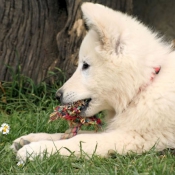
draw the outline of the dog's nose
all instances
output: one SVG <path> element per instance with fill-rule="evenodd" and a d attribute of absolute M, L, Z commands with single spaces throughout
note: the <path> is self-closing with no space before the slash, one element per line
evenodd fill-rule
<path fill-rule="evenodd" d="M 62 102 L 63 92 L 60 88 L 56 93 L 55 98 L 60 102 Z"/>

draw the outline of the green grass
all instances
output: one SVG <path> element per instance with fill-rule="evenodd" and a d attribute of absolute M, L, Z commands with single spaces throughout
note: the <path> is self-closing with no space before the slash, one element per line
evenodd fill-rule
<path fill-rule="evenodd" d="M 54 98 L 55 92 L 59 85 L 55 84 L 50 86 L 45 83 L 41 83 L 40 85 L 35 85 L 31 79 L 20 75 L 13 78 L 13 82 L 9 83 L 3 83 L 0 89 L 0 125 L 3 123 L 8 123 L 11 127 L 9 135 L 0 135 L 0 174 L 16 174 L 20 173 L 47 174 L 51 173 L 56 174 L 92 174 L 96 175 L 101 174 L 107 175 L 108 174 L 135 175 L 164 175 L 171 175 L 175 174 L 175 158 L 171 151 L 167 150 L 163 152 L 163 155 L 152 150 L 142 155 L 130 154 L 123 156 L 116 154 L 109 158 L 102 158 L 97 155 L 93 155 L 92 158 L 87 159 L 82 155 L 79 159 L 73 155 L 69 157 L 63 157 L 58 153 L 42 160 L 36 158 L 36 160 L 27 162 L 23 167 L 18 167 L 15 155 L 9 148 L 12 143 L 12 141 L 20 136 L 31 133 L 44 132 L 52 133 L 65 131 L 67 127 L 67 123 L 62 120 L 48 123 L 49 115 L 52 111 L 54 106 L 58 105 Z"/>

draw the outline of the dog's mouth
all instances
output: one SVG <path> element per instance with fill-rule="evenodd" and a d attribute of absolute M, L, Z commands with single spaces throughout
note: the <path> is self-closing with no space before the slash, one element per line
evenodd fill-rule
<path fill-rule="evenodd" d="M 89 107 L 89 103 L 90 103 L 92 99 L 90 97 L 89 99 L 81 100 L 82 104 L 81 106 L 80 104 L 80 111 L 84 111 Z"/>
<path fill-rule="evenodd" d="M 80 111 L 85 110 L 88 108 L 89 104 L 92 99 L 90 98 L 87 99 L 79 100 L 75 102 L 74 102 L 71 104 L 75 106 L 74 107 L 79 109 Z"/>
<path fill-rule="evenodd" d="M 70 104 L 71 105 L 75 108 L 79 109 L 81 113 L 85 111 L 89 106 L 89 104 L 92 99 L 90 98 L 87 99 L 79 100 Z"/>

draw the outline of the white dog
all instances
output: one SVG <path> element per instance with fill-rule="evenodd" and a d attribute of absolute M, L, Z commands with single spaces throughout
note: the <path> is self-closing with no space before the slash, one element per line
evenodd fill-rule
<path fill-rule="evenodd" d="M 71 78 L 58 90 L 57 94 L 61 99 L 64 104 L 70 103 L 84 99 L 89 99 L 89 103 L 81 112 L 82 116 L 89 117 L 94 115 L 101 111 L 106 111 L 108 120 L 108 126 L 105 131 L 97 133 L 81 133 L 71 139 L 63 140 L 59 140 L 61 133 L 57 134 L 47 134 L 45 133 L 31 134 L 16 139 L 13 144 L 13 148 L 17 150 L 17 156 L 24 160 L 31 155 L 30 160 L 37 155 L 41 155 L 46 149 L 48 154 L 52 154 L 58 151 L 63 155 L 69 155 L 70 153 L 65 147 L 72 151 L 78 156 L 80 153 L 80 141 L 82 149 L 88 154 L 92 155 L 95 149 L 97 155 L 106 156 L 109 150 L 114 150 L 122 154 L 130 151 L 141 153 L 150 149 L 155 146 L 155 150 L 162 150 L 166 148 L 175 148 L 175 52 L 171 51 L 171 46 L 166 44 L 154 33 L 134 18 L 120 12 L 113 11 L 113 10 L 98 4 L 88 3 L 82 4 L 82 11 L 86 22 L 90 29 L 83 41 L 80 50 L 78 68 Z M 24 146 L 18 150 L 17 142 Z"/>

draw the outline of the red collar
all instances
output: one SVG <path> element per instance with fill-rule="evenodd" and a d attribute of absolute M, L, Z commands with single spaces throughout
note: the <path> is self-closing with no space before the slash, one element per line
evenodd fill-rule
<path fill-rule="evenodd" d="M 161 66 L 157 67 L 154 68 L 156 74 L 158 74 L 160 72 L 161 68 Z"/>
<path fill-rule="evenodd" d="M 151 83 L 154 79 L 155 77 L 155 75 L 159 74 L 160 70 L 161 70 L 161 66 L 157 67 L 154 67 L 154 72 L 153 72 L 151 77 L 150 79 Z M 139 88 L 139 90 L 137 94 L 138 94 L 146 88 L 149 84 L 150 83 L 146 84 Z M 128 105 L 129 106 L 132 102 L 132 100 L 131 100 Z M 125 110 L 126 109 L 122 110 L 125 111 Z"/>
<path fill-rule="evenodd" d="M 161 66 L 158 67 L 154 67 L 154 72 L 153 72 L 151 77 L 150 79 L 152 82 L 154 78 L 157 73 L 158 75 L 161 69 Z"/>
<path fill-rule="evenodd" d="M 159 74 L 160 70 L 161 70 L 161 66 L 157 67 L 154 67 L 154 71 L 151 76 L 150 80 L 152 83 L 154 79 L 157 74 Z M 139 92 L 137 93 L 139 93 L 145 89 L 150 83 L 148 83 L 144 85 L 139 88 Z"/>

